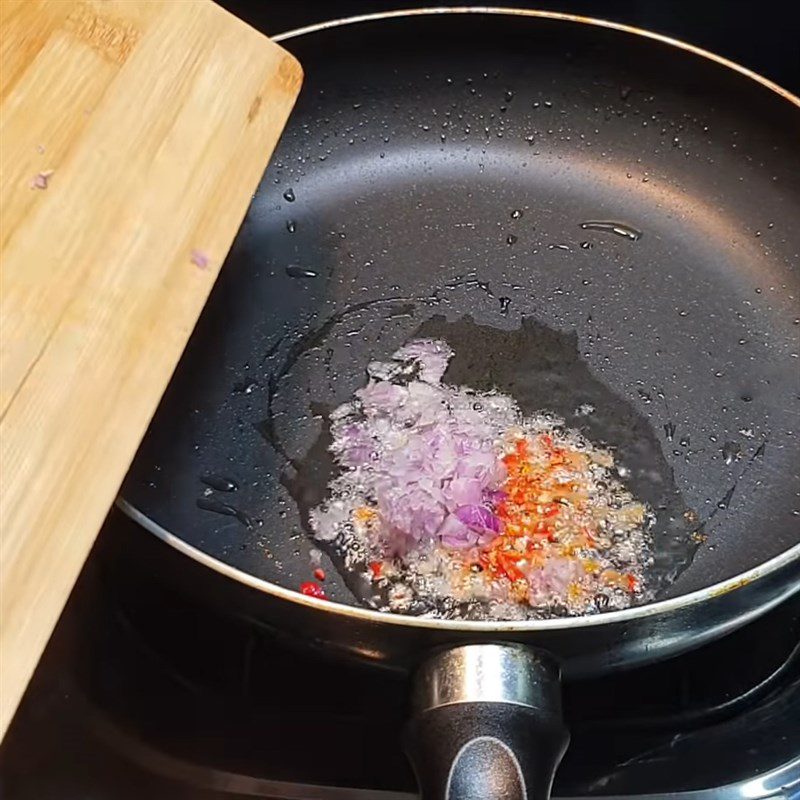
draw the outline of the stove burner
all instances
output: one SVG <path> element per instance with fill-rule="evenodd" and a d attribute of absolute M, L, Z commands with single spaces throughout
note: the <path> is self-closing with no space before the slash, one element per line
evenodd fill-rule
<path fill-rule="evenodd" d="M 203 607 L 126 562 L 126 540 L 112 514 L 55 633 L 2 749 L 2 795 L 12 800 L 83 797 L 177 799 L 223 800 L 232 794 L 276 798 L 397 800 L 414 796 L 415 783 L 400 746 L 408 693 L 407 676 L 313 654 L 250 623 Z M 567 685 L 563 697 L 573 741 L 556 779 L 557 797 L 636 797 L 652 795 L 698 800 L 800 796 L 800 593 L 761 619 L 722 640 L 668 662 Z"/>

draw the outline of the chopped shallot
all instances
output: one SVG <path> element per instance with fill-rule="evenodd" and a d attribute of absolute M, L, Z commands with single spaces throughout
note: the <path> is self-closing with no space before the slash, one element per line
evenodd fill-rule
<path fill-rule="evenodd" d="M 549 608 L 572 614 L 624 607 L 643 594 L 643 568 L 648 558 L 650 511 L 634 500 L 614 474 L 612 453 L 594 446 L 551 414 L 525 418 L 512 397 L 442 383 L 453 350 L 443 341 L 416 338 L 397 350 L 388 361 L 368 364 L 368 384 L 354 393 L 356 398 L 331 412 L 332 452 L 342 471 L 331 481 L 329 498 L 310 512 L 310 524 L 318 541 L 331 543 L 349 566 L 386 589 L 385 610 L 404 613 L 415 607 L 433 615 L 458 616 L 470 608 L 481 618 L 535 615 Z"/>
<path fill-rule="evenodd" d="M 35 175 L 30 184 L 30 188 L 33 189 L 46 190 L 48 187 L 50 177 L 54 174 L 53 168 L 48 170 L 40 171 Z"/>
<path fill-rule="evenodd" d="M 190 262 L 201 269 L 206 269 L 210 264 L 210 258 L 208 254 L 202 250 L 192 249 L 190 255 Z"/>

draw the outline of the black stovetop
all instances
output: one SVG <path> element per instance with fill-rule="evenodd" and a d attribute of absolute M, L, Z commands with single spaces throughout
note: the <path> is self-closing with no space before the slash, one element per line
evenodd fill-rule
<path fill-rule="evenodd" d="M 406 712 L 407 677 L 314 657 L 236 620 L 197 606 L 142 574 L 109 574 L 104 555 L 116 547 L 113 514 L 86 566 L 0 750 L 0 795 L 7 800 L 220 800 L 242 797 L 397 800 L 414 792 L 414 781 L 401 750 L 401 731 Z M 573 741 L 557 778 L 555 793 L 563 797 L 674 797 L 702 799 L 800 797 L 800 594 L 762 618 L 723 640 L 666 663 L 564 687 L 566 712 Z M 690 6 L 647 0 L 550 1 L 546 8 L 606 18 L 657 30 L 720 52 L 797 92 L 800 88 L 798 9 L 770 0 L 757 4 L 717 0 Z M 269 34 L 328 18 L 404 6 L 448 5 L 444 2 L 367 0 L 278 3 L 223 0 L 223 4 Z M 509 0 L 503 5 L 537 5 Z"/>
<path fill-rule="evenodd" d="M 115 536 L 113 514 L 90 558 L 3 745 L 0 769 L 2 796 L 8 800 L 140 800 L 221 800 L 245 796 L 312 800 L 407 797 L 414 794 L 414 781 L 403 755 L 401 741 L 408 691 L 408 676 L 314 656 L 245 622 L 195 604 L 143 572 L 115 570 L 123 540 Z M 554 793 L 562 797 L 667 795 L 681 797 L 800 797 L 800 593 L 768 615 L 722 640 L 671 661 L 565 687 L 565 713 L 572 732 L 572 743 L 558 775 Z M 738 794 L 696 794 L 738 784 L 745 786 Z M 766 793 L 775 783 L 783 794 Z"/>

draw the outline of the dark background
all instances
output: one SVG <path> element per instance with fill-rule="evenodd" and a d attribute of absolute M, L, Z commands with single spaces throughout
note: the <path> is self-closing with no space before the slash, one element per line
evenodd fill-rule
<path fill-rule="evenodd" d="M 795 0 L 644 0 L 576 0 L 560 2 L 552 0 L 497 0 L 490 5 L 551 10 L 589 16 L 637 26 L 678 38 L 725 56 L 773 80 L 795 93 L 800 93 L 800 3 Z M 462 5 L 482 5 L 468 0 L 459 2 L 411 0 L 217 0 L 220 4 L 263 31 L 273 34 L 325 20 L 394 9 Z"/>

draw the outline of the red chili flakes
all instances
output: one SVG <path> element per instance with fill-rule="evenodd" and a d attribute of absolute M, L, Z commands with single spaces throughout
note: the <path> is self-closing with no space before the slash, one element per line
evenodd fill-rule
<path fill-rule="evenodd" d="M 562 508 L 561 504 L 557 503 L 549 503 L 543 507 L 542 517 L 549 518 L 556 516 L 560 512 Z"/>
<path fill-rule="evenodd" d="M 313 573 L 314 577 L 319 581 L 323 581 L 326 579 L 326 575 L 325 571 L 321 568 L 316 568 Z"/>
<path fill-rule="evenodd" d="M 370 570 L 372 574 L 372 579 L 377 580 L 381 577 L 383 568 L 382 562 L 376 561 L 368 564 Z"/>
<path fill-rule="evenodd" d="M 323 588 L 319 583 L 312 581 L 308 581 L 300 584 L 300 592 L 304 595 L 321 599 L 327 599 L 326 595 Z"/>

